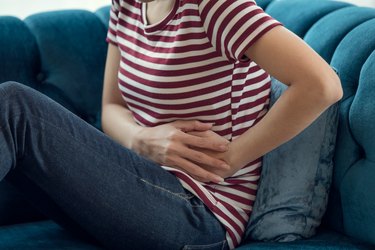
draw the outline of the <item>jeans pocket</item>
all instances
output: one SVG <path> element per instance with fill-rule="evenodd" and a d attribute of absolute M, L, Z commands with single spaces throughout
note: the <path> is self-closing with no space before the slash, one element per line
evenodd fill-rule
<path fill-rule="evenodd" d="M 226 240 L 215 243 L 204 245 L 185 245 L 182 250 L 226 250 L 228 248 L 226 242 L 227 244 Z"/>

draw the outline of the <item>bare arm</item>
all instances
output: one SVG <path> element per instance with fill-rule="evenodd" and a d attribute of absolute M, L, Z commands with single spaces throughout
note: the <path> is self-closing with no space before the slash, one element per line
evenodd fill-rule
<path fill-rule="evenodd" d="M 105 71 L 102 105 L 102 125 L 103 131 L 115 140 L 124 146 L 160 164 L 177 168 L 189 173 L 197 179 L 203 181 L 212 181 L 217 182 L 222 181 L 221 177 L 202 168 L 198 164 L 203 163 L 217 169 L 229 169 L 229 166 L 224 161 L 214 158 L 192 148 L 203 148 L 208 149 L 214 152 L 222 152 L 227 150 L 227 142 L 219 137 L 209 133 L 213 124 L 205 124 L 198 121 L 177 121 L 172 123 L 150 128 L 146 128 L 138 125 L 133 118 L 132 114 L 122 97 L 118 88 L 118 71 L 121 57 L 120 52 L 116 46 L 110 44 L 108 48 L 107 61 Z M 205 138 L 187 134 L 190 131 L 207 131 Z"/>
<path fill-rule="evenodd" d="M 237 171 L 247 163 L 254 160 L 294 137 L 310 124 L 326 109 L 342 97 L 342 91 L 340 81 L 336 74 L 324 60 L 298 37 L 283 27 L 275 27 L 258 40 L 252 47 L 247 50 L 246 55 L 253 60 L 265 70 L 281 82 L 286 83 L 289 87 L 282 95 L 262 120 L 239 137 L 230 144 L 230 150 L 222 156 L 232 167 L 231 171 L 220 173 L 223 177 L 228 177 Z"/>
<path fill-rule="evenodd" d="M 139 133 L 140 128 L 133 119 L 131 112 L 127 109 L 127 105 L 123 99 L 117 86 L 118 82 L 118 72 L 120 60 L 120 52 L 116 46 L 109 44 L 104 78 L 104 83 L 102 103 L 102 128 L 104 132 L 124 146 L 128 148 L 132 148 L 131 142 L 132 135 Z"/>

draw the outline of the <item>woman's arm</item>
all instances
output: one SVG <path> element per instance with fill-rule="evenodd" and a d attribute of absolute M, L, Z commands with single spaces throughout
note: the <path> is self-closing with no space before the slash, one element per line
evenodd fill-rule
<path fill-rule="evenodd" d="M 102 128 L 105 133 L 127 148 L 132 148 L 131 141 L 132 143 L 132 136 L 138 133 L 140 129 L 132 117 L 132 115 L 121 95 L 118 86 L 118 73 L 120 61 L 121 58 L 119 49 L 115 45 L 109 44 L 105 69 L 102 103 Z"/>
<path fill-rule="evenodd" d="M 282 95 L 262 120 L 230 144 L 230 149 L 225 155 L 227 162 L 232 166 L 232 170 L 226 173 L 223 177 L 227 177 L 233 174 L 247 163 L 254 160 L 294 137 L 310 124 L 326 109 L 331 105 L 341 99 L 343 93 L 339 79 L 336 74 L 324 60 L 298 37 L 282 26 L 277 26 L 265 34 L 246 51 L 246 56 L 250 58 L 254 61 L 268 73 L 289 86 L 289 87 Z"/>
<path fill-rule="evenodd" d="M 146 128 L 138 125 L 133 118 L 132 114 L 122 97 L 118 88 L 118 71 L 121 58 L 119 48 L 109 43 L 105 72 L 102 105 L 102 125 L 103 131 L 119 143 L 143 156 L 160 164 L 180 169 L 194 176 L 197 180 L 218 182 L 223 181 L 221 177 L 202 168 L 197 164 L 202 163 L 210 166 L 214 169 L 228 170 L 229 166 L 224 161 L 214 158 L 192 148 L 199 148 L 207 149 L 213 152 L 221 152 L 226 151 L 228 142 L 217 135 L 209 132 L 213 124 L 207 124 L 196 121 L 178 121 L 156 127 Z M 185 133 L 191 131 L 206 131 L 203 136 L 196 136 Z"/>

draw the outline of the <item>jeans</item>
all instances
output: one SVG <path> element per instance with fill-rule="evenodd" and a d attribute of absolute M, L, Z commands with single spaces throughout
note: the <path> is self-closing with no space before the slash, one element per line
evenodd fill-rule
<path fill-rule="evenodd" d="M 225 229 L 199 199 L 183 188 L 175 176 L 154 163 L 140 156 L 120 145 L 58 104 L 42 94 L 19 83 L 7 82 L 0 85 L 0 180 L 6 177 L 15 185 L 26 192 L 31 201 L 43 212 L 67 228 L 74 232 L 96 240 L 104 247 L 112 249 L 227 249 L 225 238 Z"/>

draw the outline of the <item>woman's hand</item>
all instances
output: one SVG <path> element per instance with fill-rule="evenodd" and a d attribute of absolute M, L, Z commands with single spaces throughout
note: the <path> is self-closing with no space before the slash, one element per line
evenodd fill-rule
<path fill-rule="evenodd" d="M 211 130 L 206 130 L 208 131 L 194 131 L 188 132 L 188 134 L 208 140 L 214 140 L 222 142 L 227 144 L 229 149 L 223 152 L 219 152 L 207 149 L 199 148 L 195 148 L 195 150 L 210 156 L 214 158 L 219 159 L 227 163 L 230 167 L 231 168 L 226 169 L 222 169 L 214 168 L 211 166 L 204 164 L 200 164 L 201 167 L 210 172 L 218 175 L 222 177 L 222 178 L 226 178 L 231 176 L 237 172 L 239 168 L 235 166 L 235 164 L 232 160 L 231 156 L 233 155 L 232 148 L 230 142 L 216 133 Z"/>
<path fill-rule="evenodd" d="M 154 127 L 146 127 L 141 129 L 132 142 L 132 149 L 138 153 L 162 165 L 179 169 L 189 174 L 199 181 L 206 182 L 212 181 L 217 183 L 223 181 L 222 177 L 212 171 L 222 171 L 229 170 L 230 166 L 224 161 L 207 154 L 203 153 L 203 150 L 214 153 L 222 153 L 227 151 L 229 142 L 216 134 L 213 137 L 211 132 L 212 124 L 203 123 L 198 121 L 180 121 L 182 120 Z M 195 135 L 189 132 L 199 132 L 208 136 Z M 204 164 L 205 168 L 201 168 Z"/>

